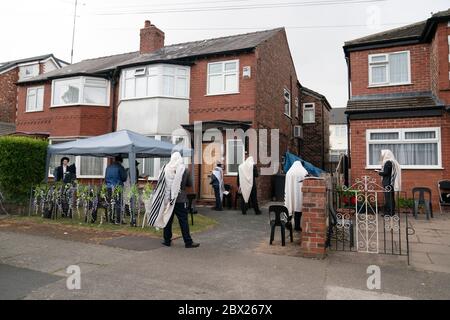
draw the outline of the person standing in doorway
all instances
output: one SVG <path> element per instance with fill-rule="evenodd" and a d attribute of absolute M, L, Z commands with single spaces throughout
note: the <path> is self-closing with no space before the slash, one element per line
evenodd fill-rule
<path fill-rule="evenodd" d="M 222 202 L 223 204 L 223 194 L 225 190 L 223 178 L 223 172 L 222 165 L 219 161 L 216 166 L 213 170 L 211 176 L 211 180 L 210 184 L 211 184 L 214 190 L 215 198 L 215 202 L 216 200 L 215 206 L 212 210 L 222 211 L 223 209 Z"/>
<path fill-rule="evenodd" d="M 241 192 L 242 197 L 241 200 L 241 206 L 242 214 L 246 215 L 249 201 L 250 200 L 251 204 L 255 211 L 256 216 L 257 215 L 261 214 L 258 203 L 257 198 L 257 194 L 256 177 L 259 176 L 257 168 L 252 156 L 249 156 L 243 163 L 239 165 L 238 169 L 237 184 Z"/>
<path fill-rule="evenodd" d="M 381 150 L 381 170 L 376 170 L 381 177 L 382 175 L 382 185 L 384 189 L 384 198 L 385 202 L 384 211 L 384 215 L 389 216 L 395 215 L 395 192 L 401 190 L 401 168 L 393 153 L 389 150 Z"/>

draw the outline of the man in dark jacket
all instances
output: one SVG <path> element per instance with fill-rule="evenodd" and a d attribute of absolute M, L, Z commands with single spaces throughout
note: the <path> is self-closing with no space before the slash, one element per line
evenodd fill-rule
<path fill-rule="evenodd" d="M 54 178 L 56 182 L 62 181 L 65 184 L 69 184 L 73 183 L 76 178 L 76 169 L 75 164 L 69 165 L 70 160 L 67 156 L 60 159 L 60 166 L 56 167 L 54 171 Z M 64 217 L 71 216 L 71 212 L 68 211 L 70 210 L 69 199 L 70 193 L 68 188 L 65 186 L 61 188 L 61 204 L 63 213 L 62 214 Z"/>
<path fill-rule="evenodd" d="M 63 157 L 60 162 L 60 166 L 56 167 L 54 171 L 54 177 L 55 181 L 61 181 L 65 183 L 72 183 L 76 178 L 76 169 L 75 164 L 69 165 L 70 159 L 67 157 Z"/>
<path fill-rule="evenodd" d="M 123 188 L 124 183 L 127 179 L 127 173 L 125 169 L 122 164 L 123 160 L 122 156 L 116 156 L 114 162 L 106 168 L 105 179 L 106 184 L 108 193 L 108 198 L 111 202 L 113 191 L 115 187 L 119 186 Z M 121 217 L 122 197 L 122 191 L 117 198 L 118 199 L 114 199 L 115 203 L 115 213 L 114 211 L 115 219 L 115 223 L 119 225 L 122 221 Z"/>

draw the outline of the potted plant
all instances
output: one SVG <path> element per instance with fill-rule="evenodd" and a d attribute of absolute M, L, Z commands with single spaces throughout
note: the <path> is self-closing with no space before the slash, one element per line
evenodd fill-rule
<path fill-rule="evenodd" d="M 398 200 L 398 205 L 400 213 L 409 213 L 412 209 L 414 206 L 414 199 L 400 198 Z"/>
<path fill-rule="evenodd" d="M 144 187 L 142 197 L 143 195 L 143 200 L 146 212 L 150 212 L 153 194 L 153 186 L 151 183 L 147 183 Z"/>

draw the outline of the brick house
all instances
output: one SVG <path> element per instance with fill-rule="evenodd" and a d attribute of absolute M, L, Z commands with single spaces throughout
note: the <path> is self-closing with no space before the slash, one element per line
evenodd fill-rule
<path fill-rule="evenodd" d="M 330 127 L 329 125 L 330 133 L 330 162 L 334 166 L 338 164 L 339 158 L 341 154 L 347 154 L 348 150 L 347 119 L 346 113 L 345 115 L 346 108 L 332 108 L 330 115 Z"/>
<path fill-rule="evenodd" d="M 331 106 L 325 97 L 319 93 L 298 84 L 300 88 L 301 114 L 303 133 L 303 138 L 300 142 L 300 147 L 298 152 L 305 160 L 322 169 L 327 170 L 328 158 L 330 143 L 329 134 L 330 116 Z"/>
<path fill-rule="evenodd" d="M 4 128 L 9 128 L 15 123 L 16 117 L 17 95 L 17 88 L 16 84 L 19 80 L 23 80 L 29 78 L 57 69 L 67 65 L 67 63 L 53 56 L 52 54 L 45 55 L 5 62 L 0 62 L 0 125 Z M 12 129 L 3 131 L 5 133 L 14 132 Z M 38 92 L 34 95 L 39 95 L 43 93 Z"/>
<path fill-rule="evenodd" d="M 373 169 L 379 168 L 379 155 L 381 149 L 392 149 L 402 167 L 402 191 L 406 192 L 406 197 L 412 197 L 411 191 L 413 187 L 422 186 L 431 188 L 433 196 L 433 205 L 435 209 L 438 201 L 437 183 L 439 179 L 450 179 L 450 83 L 449 79 L 450 9 L 433 15 L 424 21 L 360 38 L 345 43 L 344 49 L 349 71 L 349 99 L 346 112 L 349 119 L 351 174 L 352 179 L 367 175 L 380 179 Z"/>
<path fill-rule="evenodd" d="M 203 131 L 209 128 L 218 128 L 223 133 L 225 129 L 280 128 L 280 153 L 290 150 L 299 150 L 300 143 L 299 138 L 293 138 L 293 127 L 302 123 L 302 115 L 297 110 L 301 99 L 297 77 L 287 41 L 285 30 L 281 28 L 245 34 L 164 46 L 164 33 L 147 20 L 140 34 L 140 51 L 86 60 L 24 81 L 19 80 L 17 130 L 37 132 L 48 132 L 51 143 L 55 143 L 127 129 L 162 140 L 178 143 L 186 137 L 186 131 L 192 133 L 195 121 L 202 121 Z M 243 159 L 247 143 L 233 139 L 229 141 L 224 140 L 215 157 L 224 162 L 226 182 L 236 187 L 237 166 Z M 78 175 L 85 179 L 102 179 L 107 160 L 92 157 L 76 157 Z M 201 198 L 209 199 L 213 195 L 208 179 L 212 166 L 203 164 L 194 166 L 196 190 Z M 141 175 L 156 180 L 160 169 L 168 159 L 140 159 L 139 170 Z M 39 112 L 27 113 L 27 93 L 30 88 L 43 88 L 43 109 Z M 270 197 L 270 176 L 258 178 L 258 189 L 263 200 Z M 59 159 L 53 159 L 53 167 Z"/>

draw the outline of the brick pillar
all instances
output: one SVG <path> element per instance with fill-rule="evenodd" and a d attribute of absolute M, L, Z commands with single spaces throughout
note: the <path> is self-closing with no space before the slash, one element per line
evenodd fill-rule
<path fill-rule="evenodd" d="M 326 250 L 325 245 L 327 233 L 326 188 L 326 183 L 325 179 L 310 179 L 306 178 L 303 183 L 303 204 L 301 224 L 302 229 L 301 236 L 301 252 L 304 257 L 315 258 L 324 258 L 326 255 Z"/>

